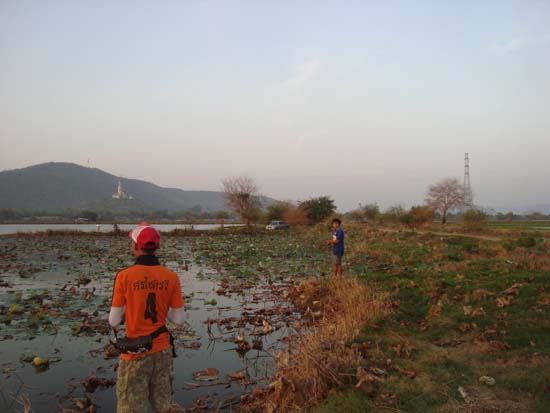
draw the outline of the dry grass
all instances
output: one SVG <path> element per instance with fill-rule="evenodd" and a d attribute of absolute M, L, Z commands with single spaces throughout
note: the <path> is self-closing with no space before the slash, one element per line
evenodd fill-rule
<path fill-rule="evenodd" d="M 279 354 L 277 360 L 277 374 L 273 382 L 265 389 L 257 389 L 244 403 L 243 411 L 282 412 L 304 411 L 326 397 L 331 390 L 340 388 L 349 383 L 355 374 L 350 374 L 363 364 L 363 359 L 359 351 L 345 344 L 357 337 L 364 326 L 389 313 L 389 307 L 385 296 L 364 285 L 345 278 L 339 278 L 326 282 L 310 279 L 303 282 L 291 295 L 298 307 L 311 322 L 307 328 L 300 334 L 292 336 L 288 351 Z"/>

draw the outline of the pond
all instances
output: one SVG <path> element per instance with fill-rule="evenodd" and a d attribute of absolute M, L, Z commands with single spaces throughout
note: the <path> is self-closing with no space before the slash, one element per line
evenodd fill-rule
<path fill-rule="evenodd" d="M 40 232 L 48 230 L 65 230 L 89 232 L 109 232 L 113 230 L 113 224 L 94 224 L 0 224 L 0 235 L 35 232 Z M 182 229 L 209 230 L 215 230 L 221 227 L 217 224 L 156 224 L 155 227 L 159 230 L 165 232 L 171 231 L 175 229 Z M 118 224 L 120 230 L 129 231 L 137 225 L 135 224 Z M 240 226 L 243 224 L 225 224 L 224 227 Z"/>
<path fill-rule="evenodd" d="M 107 320 L 114 276 L 118 270 L 132 264 L 128 242 L 124 237 L 63 236 L 27 235 L 0 238 L 0 361 L 2 372 L 0 379 L 0 412 L 21 411 L 21 403 L 29 402 L 36 413 L 58 411 L 62 408 L 78 409 L 75 405 L 87 398 L 99 411 L 108 412 L 115 410 L 115 387 L 108 381 L 115 378 L 118 359 L 104 350 L 108 343 Z M 240 396 L 255 387 L 268 384 L 274 368 L 275 354 L 284 347 L 292 326 L 299 318 L 292 305 L 282 298 L 291 281 L 283 279 L 264 281 L 225 275 L 223 270 L 207 268 L 196 261 L 188 240 L 166 236 L 158 258 L 179 275 L 186 302 L 186 324 L 175 331 L 178 355 L 174 364 L 174 401 L 184 408 L 199 406 L 226 411 L 234 410 Z M 219 373 L 208 382 L 196 380 L 193 373 L 213 367 Z M 107 385 L 86 389 L 82 382 L 92 373 Z M 31 362 L 34 356 L 50 359 L 47 369 L 37 368 Z M 242 335 L 251 348 L 238 352 L 237 335 Z"/>

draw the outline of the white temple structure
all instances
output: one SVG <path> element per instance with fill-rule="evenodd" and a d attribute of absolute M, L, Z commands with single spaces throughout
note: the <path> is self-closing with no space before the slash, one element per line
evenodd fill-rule
<path fill-rule="evenodd" d="M 132 198 L 134 197 L 130 196 L 123 191 L 122 186 L 121 179 L 119 179 L 118 182 L 117 192 L 115 192 L 112 196 L 113 199 L 134 199 Z"/>

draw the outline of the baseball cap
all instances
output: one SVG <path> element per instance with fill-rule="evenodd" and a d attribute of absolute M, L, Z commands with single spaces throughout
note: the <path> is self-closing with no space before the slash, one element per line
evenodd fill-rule
<path fill-rule="evenodd" d="M 160 243 L 160 235 L 158 231 L 147 222 L 142 222 L 129 233 L 130 238 L 141 248 L 157 248 Z"/>

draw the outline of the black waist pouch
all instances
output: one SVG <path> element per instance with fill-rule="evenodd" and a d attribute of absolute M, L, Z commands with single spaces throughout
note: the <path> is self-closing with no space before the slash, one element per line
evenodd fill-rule
<path fill-rule="evenodd" d="M 135 338 L 130 338 L 126 337 L 118 339 L 116 341 L 114 344 L 119 351 L 124 354 L 139 354 L 148 352 L 152 349 L 153 339 L 151 335 L 147 336 L 143 336 Z"/>
<path fill-rule="evenodd" d="M 151 334 L 147 336 L 142 336 L 135 338 L 124 337 L 119 339 L 116 335 L 116 331 L 113 330 L 115 334 L 115 341 L 110 341 L 121 353 L 135 355 L 149 352 L 152 348 L 154 339 L 163 333 L 168 333 L 172 350 L 173 357 L 176 357 L 174 342 L 173 336 L 164 324 Z"/>

